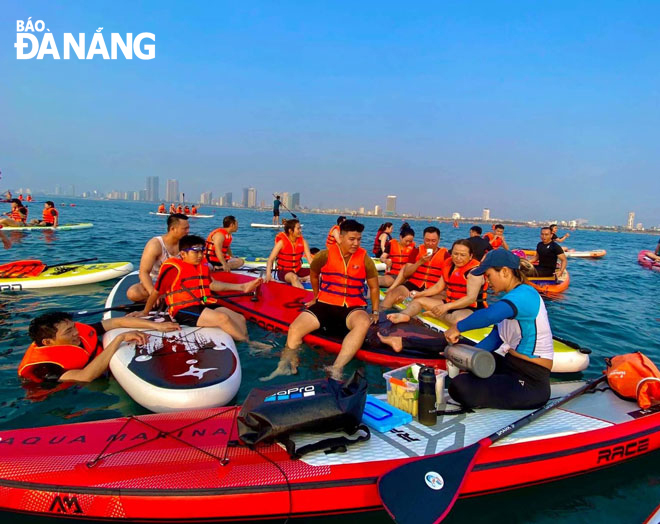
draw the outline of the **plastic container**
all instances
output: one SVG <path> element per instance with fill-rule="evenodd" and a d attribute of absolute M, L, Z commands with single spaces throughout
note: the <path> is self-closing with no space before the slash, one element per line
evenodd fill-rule
<path fill-rule="evenodd" d="M 416 418 L 418 414 L 418 407 L 417 402 L 419 395 L 419 387 L 418 383 L 406 381 L 408 370 L 413 365 L 408 365 L 383 373 L 383 377 L 386 383 L 387 393 L 387 402 L 391 405 L 411 414 Z M 436 403 L 444 403 L 444 379 L 446 372 L 440 369 L 435 369 L 436 379 Z M 438 389 L 443 389 L 440 395 Z"/>
<path fill-rule="evenodd" d="M 380 432 L 385 432 L 397 427 L 410 423 L 413 418 L 411 414 L 403 411 L 385 402 L 368 394 L 363 414 L 362 421 L 370 427 Z"/>

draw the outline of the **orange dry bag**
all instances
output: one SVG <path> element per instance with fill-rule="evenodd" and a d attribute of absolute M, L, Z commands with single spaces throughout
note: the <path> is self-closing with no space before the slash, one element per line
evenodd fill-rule
<path fill-rule="evenodd" d="M 660 404 L 660 372 L 651 360 L 639 352 L 616 356 L 611 358 L 606 358 L 607 369 L 605 371 L 610 386 L 614 392 L 625 398 L 636 399 L 641 409 L 647 409 L 653 405 Z"/>

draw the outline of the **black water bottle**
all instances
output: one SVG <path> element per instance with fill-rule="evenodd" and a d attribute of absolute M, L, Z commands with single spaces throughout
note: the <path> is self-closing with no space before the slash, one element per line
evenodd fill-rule
<path fill-rule="evenodd" d="M 418 408 L 418 419 L 420 423 L 429 426 L 434 426 L 437 421 L 435 384 L 436 380 L 434 368 L 428 367 L 424 367 L 419 371 L 418 378 L 419 385 Z"/>

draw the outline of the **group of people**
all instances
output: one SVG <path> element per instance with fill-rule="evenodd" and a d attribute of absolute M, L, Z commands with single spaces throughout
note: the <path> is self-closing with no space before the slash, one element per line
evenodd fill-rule
<path fill-rule="evenodd" d="M 265 282 L 276 279 L 300 288 L 309 279 L 313 297 L 291 324 L 279 364 L 266 379 L 297 372 L 302 339 L 316 329 L 342 340 L 341 351 L 327 371 L 332 378 L 341 379 L 344 367 L 362 346 L 370 326 L 379 321 L 380 312 L 403 300 L 408 303 L 403 311 L 387 315 L 392 323 L 406 322 L 422 311 L 447 323 L 446 340 L 454 344 L 464 331 L 495 325 L 491 334 L 476 346 L 487 351 L 505 350 L 505 356 L 496 356 L 497 366 L 494 376 L 484 380 L 464 373 L 453 379 L 449 390 L 453 398 L 470 407 L 480 406 L 522 408 L 542 405 L 549 397 L 549 377 L 553 355 L 552 336 L 545 306 L 538 292 L 524 283 L 535 270 L 531 264 L 508 250 L 501 224 L 483 237 L 480 226 L 472 226 L 469 238 L 455 241 L 449 250 L 441 246 L 440 230 L 434 226 L 424 228 L 422 244 L 415 246 L 415 232 L 407 222 L 401 226 L 398 239 L 392 238 L 392 222 L 379 227 L 371 253 L 362 247 L 363 223 L 341 216 L 328 232 L 325 249 L 313 253 L 303 236 L 298 219 L 285 221 L 283 231 L 277 234 L 266 268 Z M 243 265 L 243 260 L 233 256 L 231 245 L 239 220 L 230 215 L 205 238 L 189 234 L 189 223 L 186 214 L 172 213 L 167 220 L 167 233 L 148 240 L 141 258 L 138 283 L 129 288 L 126 297 L 135 302 L 144 302 L 143 310 L 131 316 L 90 326 L 74 323 L 70 317 L 38 317 L 30 331 L 33 343 L 18 371 L 21 376 L 35 380 L 91 380 L 104 370 L 121 341 L 140 340 L 145 334 L 129 333 L 119 342 L 100 350 L 99 333 L 115 327 L 173 330 L 183 325 L 221 328 L 237 340 L 248 339 L 244 317 L 219 305 L 213 293 L 231 291 L 251 294 L 263 281 L 259 278 L 240 284 L 213 280 L 212 271 L 229 272 Z M 550 228 L 542 228 L 535 258 L 541 271 L 564 270 L 566 259 Z M 143 319 L 160 300 L 164 303 L 173 322 L 155 324 Z M 70 359 L 53 360 L 53 346 L 60 351 L 62 346 L 78 346 Z M 489 285 L 496 292 L 506 293 L 496 304 L 487 304 L 486 290 Z M 380 336 L 395 351 L 401 351 L 407 341 Z M 372 255 L 387 264 L 385 275 L 379 275 Z M 380 287 L 387 288 L 384 300 L 380 301 Z M 365 288 L 372 306 L 369 311 Z M 310 264 L 303 268 L 303 256 Z"/>
<path fill-rule="evenodd" d="M 157 211 L 159 213 L 180 214 L 191 215 L 193 216 L 198 214 L 198 209 L 196 205 L 189 206 L 188 204 L 179 204 L 175 206 L 175 204 L 171 203 L 167 212 L 166 207 L 164 203 L 162 203 L 158 206 Z"/>
<path fill-rule="evenodd" d="M 5 218 L 0 218 L 0 241 L 2 242 L 5 249 L 9 249 L 12 244 L 10 239 L 1 230 L 4 227 L 46 226 L 51 227 L 57 227 L 59 224 L 59 213 L 53 201 L 45 201 L 41 219 L 34 219 L 28 223 L 28 208 L 22 202 L 22 194 L 20 198 L 10 199 L 11 208 L 9 212 L 4 213 Z M 28 195 L 28 201 L 32 201 L 31 195 Z M 11 192 L 7 192 L 11 197 Z"/>

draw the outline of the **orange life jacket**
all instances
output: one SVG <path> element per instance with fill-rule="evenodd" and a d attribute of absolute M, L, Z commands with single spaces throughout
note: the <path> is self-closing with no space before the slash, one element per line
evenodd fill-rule
<path fill-rule="evenodd" d="M 35 367 L 42 364 L 55 364 L 61 367 L 66 371 L 78 369 L 82 369 L 95 358 L 102 348 L 95 329 L 88 325 L 76 322 L 75 326 L 81 339 L 82 347 L 70 345 L 54 346 L 39 346 L 33 342 L 28 348 L 18 368 L 18 376 L 37 382 L 42 382 L 41 378 L 34 375 Z"/>
<path fill-rule="evenodd" d="M 160 205 L 157 212 L 160 213 L 165 213 L 165 207 L 164 205 Z"/>
<path fill-rule="evenodd" d="M 18 199 L 22 201 L 23 199 L 23 194 L 19 194 L 19 195 Z"/>
<path fill-rule="evenodd" d="M 192 306 L 210 304 L 215 304 L 216 300 L 211 297 L 210 287 L 212 280 L 209 267 L 204 263 L 197 265 L 187 263 L 180 259 L 175 257 L 167 259 L 162 265 L 159 276 L 164 274 L 165 269 L 172 266 L 177 270 L 177 275 L 168 290 L 158 290 L 165 295 L 165 301 L 168 307 L 168 312 L 173 319 L 180 310 Z"/>
<path fill-rule="evenodd" d="M 27 208 L 21 206 L 14 209 L 12 210 L 10 214 L 10 218 L 18 222 L 26 223 L 28 212 Z"/>
<path fill-rule="evenodd" d="M 395 277 L 396 277 L 408 261 L 411 253 L 415 248 L 415 244 L 413 241 L 407 248 L 402 248 L 401 245 L 397 239 L 391 239 L 390 244 L 389 258 L 390 258 L 392 262 L 391 269 L 386 273 Z"/>
<path fill-rule="evenodd" d="M 196 215 L 198 212 L 198 210 L 194 205 L 191 210 L 191 213 L 192 215 Z"/>
<path fill-rule="evenodd" d="M 28 202 L 31 202 L 33 199 L 31 194 L 28 194 L 27 199 Z"/>
<path fill-rule="evenodd" d="M 57 211 L 53 208 L 47 208 L 43 210 L 42 216 L 42 220 L 47 223 L 50 224 L 54 224 L 57 216 Z"/>
<path fill-rule="evenodd" d="M 333 225 L 329 231 L 326 241 L 326 247 L 337 244 L 336 240 L 333 234 L 336 231 L 340 231 L 340 227 L 337 225 Z"/>
<path fill-rule="evenodd" d="M 291 242 L 287 234 L 283 232 L 279 232 L 275 238 L 275 243 L 280 241 L 284 244 L 277 256 L 277 270 L 297 272 L 302 266 L 302 258 L 304 254 L 304 243 L 302 235 L 296 239 L 295 244 Z"/>
<path fill-rule="evenodd" d="M 448 255 L 447 249 L 441 246 L 428 263 L 421 264 L 413 275 L 409 279 L 410 282 L 421 288 L 428 288 L 436 284 L 442 275 L 442 270 L 444 262 Z M 426 255 L 426 250 L 423 245 L 420 247 L 416 262 L 418 261 Z"/>
<path fill-rule="evenodd" d="M 183 208 L 180 204 L 178 207 L 177 205 L 176 212 L 179 213 L 183 213 Z"/>
<path fill-rule="evenodd" d="M 486 238 L 494 249 L 497 249 L 502 246 L 503 241 L 501 236 L 496 236 L 494 233 L 490 232 L 484 235 L 484 238 Z"/>
<path fill-rule="evenodd" d="M 190 214 L 190 208 L 187 206 L 185 206 L 184 210 L 184 214 Z"/>
<path fill-rule="evenodd" d="M 317 299 L 320 302 L 333 305 L 346 307 L 365 306 L 366 302 L 363 295 L 363 290 L 366 279 L 366 268 L 364 262 L 366 250 L 360 247 L 346 263 L 339 246 L 335 244 L 328 248 L 328 259 L 325 265 L 321 268 L 319 293 Z"/>
<path fill-rule="evenodd" d="M 474 259 L 470 260 L 466 265 L 460 268 L 456 267 L 451 257 L 445 260 L 443 267 L 443 277 L 446 287 L 447 302 L 453 302 L 466 296 L 467 292 L 467 273 L 474 268 L 479 266 L 479 262 Z M 477 302 L 472 303 L 468 307 L 481 309 L 487 307 L 486 298 L 487 283 L 485 283 Z"/>
<path fill-rule="evenodd" d="M 226 228 L 221 227 L 214 230 L 210 233 L 206 240 L 206 257 L 209 263 L 220 265 L 220 261 L 216 255 L 215 250 L 215 246 L 213 242 L 213 238 L 216 234 L 221 233 L 224 235 L 224 240 L 221 249 L 223 256 L 227 257 L 228 251 L 233 239 L 232 234 L 228 232 Z"/>

